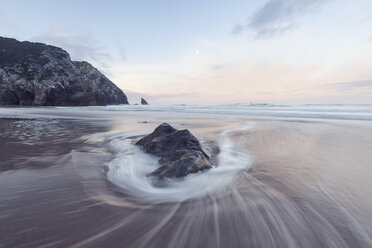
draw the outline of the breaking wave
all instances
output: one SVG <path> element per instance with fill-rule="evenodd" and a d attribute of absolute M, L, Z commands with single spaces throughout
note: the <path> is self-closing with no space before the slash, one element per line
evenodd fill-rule
<path fill-rule="evenodd" d="M 232 115 L 276 117 L 307 118 L 333 119 L 348 120 L 372 120 L 372 105 L 344 105 L 340 104 L 330 105 L 306 104 L 292 105 L 284 105 L 264 103 L 262 104 L 252 104 L 231 104 L 209 105 L 182 104 L 174 105 L 122 105 L 102 107 L 98 106 L 82 107 L 86 110 L 96 111 L 101 110 L 111 112 L 163 112 L 167 113 L 171 112 L 180 113 L 192 113 L 215 114 Z M 59 107 L 63 109 L 67 107 Z M 74 109 L 69 108 L 70 111 Z"/>

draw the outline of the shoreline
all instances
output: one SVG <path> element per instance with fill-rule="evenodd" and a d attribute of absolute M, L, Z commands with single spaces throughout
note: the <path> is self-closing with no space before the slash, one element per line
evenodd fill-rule
<path fill-rule="evenodd" d="M 150 244 L 154 247 L 263 247 L 289 247 L 294 244 L 298 247 L 326 247 L 331 244 L 336 244 L 340 247 L 369 247 L 372 243 L 372 205 L 368 200 L 372 190 L 369 178 L 372 169 L 368 164 L 372 156 L 372 123 L 356 121 L 316 121 L 287 119 L 241 117 L 225 115 L 179 114 L 138 112 L 132 113 L 106 113 L 101 116 L 101 111 L 70 113 L 66 110 L 61 118 L 56 117 L 56 113 L 40 113 L 27 113 L 35 119 L 0 119 L 0 124 L 8 132 L 2 132 L 1 142 L 12 142 L 11 146 L 0 152 L 2 166 L 13 165 L 10 169 L 0 171 L 0 218 L 3 227 L 0 233 L 0 247 L 38 247 L 43 245 L 57 247 L 125 247 L 145 247 Z M 204 197 L 175 203 L 152 204 L 135 202 L 106 178 L 106 164 L 117 156 L 103 145 L 118 136 L 133 132 L 144 132 L 152 130 L 159 123 L 169 120 L 172 115 L 172 124 L 179 128 L 187 128 L 200 139 L 217 141 L 221 131 L 235 129 L 254 121 L 253 128 L 235 133 L 231 138 L 242 149 L 246 149 L 253 159 L 252 169 L 241 173 L 226 187 Z"/>

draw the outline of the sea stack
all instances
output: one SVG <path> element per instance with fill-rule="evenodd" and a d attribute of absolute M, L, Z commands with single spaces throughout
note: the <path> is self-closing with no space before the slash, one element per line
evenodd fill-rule
<path fill-rule="evenodd" d="M 177 130 L 167 123 L 163 123 L 156 128 L 152 133 L 139 140 L 136 144 L 137 145 L 141 146 L 146 153 L 152 154 L 160 157 L 159 162 L 160 167 L 151 173 L 150 176 L 155 176 L 161 179 L 165 177 L 172 178 L 178 178 L 187 176 L 188 174 L 195 173 L 212 168 L 213 166 L 211 160 L 212 155 L 199 141 L 195 136 L 190 133 L 188 129 L 182 130 Z"/>
<path fill-rule="evenodd" d="M 77 106 L 100 105 L 128 104 L 127 98 L 123 91 L 89 63 L 81 61 L 71 61 L 70 56 L 67 52 L 60 48 L 40 43 L 26 42 L 21 42 L 14 39 L 0 37 L 0 105 L 22 105 L 45 106 Z"/>
<path fill-rule="evenodd" d="M 141 98 L 141 105 L 149 105 L 147 101 L 143 98 Z"/>

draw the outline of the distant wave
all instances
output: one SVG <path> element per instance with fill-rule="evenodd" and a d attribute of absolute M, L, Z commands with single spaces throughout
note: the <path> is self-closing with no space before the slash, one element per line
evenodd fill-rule
<path fill-rule="evenodd" d="M 239 103 L 235 104 L 213 105 L 192 105 L 188 104 L 168 105 L 123 105 L 100 107 L 84 107 L 85 110 L 120 111 L 128 111 L 165 112 L 197 113 L 235 115 L 259 116 L 282 117 L 307 118 L 335 119 L 350 120 L 372 120 L 372 105 L 344 105 L 340 104 L 326 105 L 305 104 L 301 105 L 284 105 L 265 103 L 256 104 L 252 103 L 244 104 Z"/>

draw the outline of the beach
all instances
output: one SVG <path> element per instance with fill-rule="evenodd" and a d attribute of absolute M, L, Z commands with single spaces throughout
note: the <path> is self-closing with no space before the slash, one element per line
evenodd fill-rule
<path fill-rule="evenodd" d="M 238 105 L 218 106 L 154 106 L 150 106 L 0 108 L 0 139 L 2 146 L 0 155 L 0 247 L 214 247 L 372 247 L 372 203 L 370 199 L 372 192 L 372 109 L 371 105 L 325 106 Z M 154 185 L 146 175 L 157 163 L 157 159 L 146 154 L 134 145 L 135 141 L 154 130 L 158 125 L 165 122 L 179 129 L 188 129 L 205 145 L 211 144 L 219 147 L 218 164 L 208 171 L 187 176 L 184 180 L 169 180 L 161 187 Z"/>

